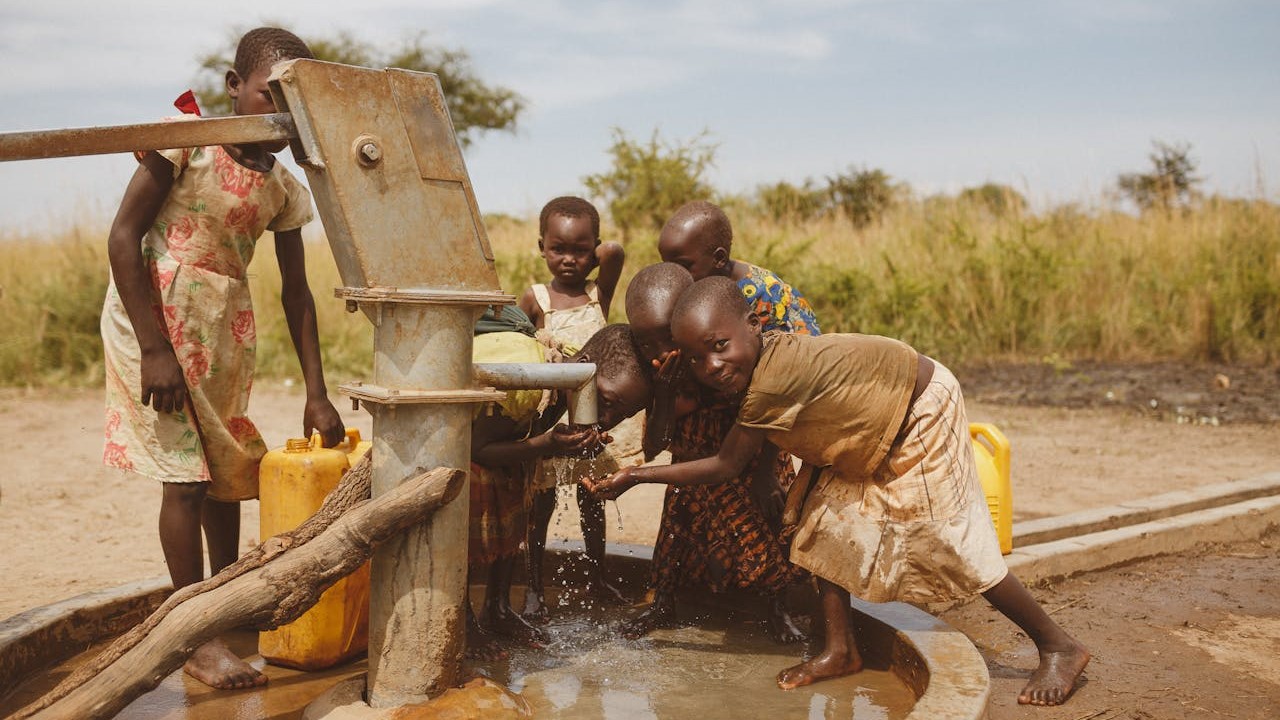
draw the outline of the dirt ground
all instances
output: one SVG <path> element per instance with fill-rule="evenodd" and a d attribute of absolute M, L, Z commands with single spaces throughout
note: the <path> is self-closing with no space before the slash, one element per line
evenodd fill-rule
<path fill-rule="evenodd" d="M 946 617 L 970 635 L 985 653 L 995 679 L 993 717 L 1097 718 L 1276 717 L 1258 709 L 1280 707 L 1280 599 L 1273 582 L 1280 571 L 1279 539 L 1267 543 L 1224 549 L 1093 574 L 1035 591 L 1047 607 L 1064 606 L 1056 615 L 1096 651 L 1089 682 L 1065 710 L 1039 712 L 1010 706 L 1021 676 L 1034 665 L 1029 643 L 980 602 L 948 613 Z M 1280 375 L 1273 369 L 1215 367 L 1038 365 L 962 370 L 971 420 L 996 423 L 1012 441 L 1015 519 L 1054 515 L 1168 491 L 1280 471 Z M 0 618 L 84 592 L 166 574 L 156 534 L 160 486 L 101 466 L 101 391 L 0 391 L 0 436 L 9 459 L 0 475 L 0 577 Z M 299 432 L 303 399 L 299 389 L 263 383 L 256 387 L 251 413 L 272 448 Z M 608 509 L 610 540 L 651 544 L 657 530 L 662 488 L 642 485 Z M 257 504 L 242 505 L 244 546 L 257 543 Z M 349 425 L 370 433 L 371 417 L 334 398 Z M 1271 649 L 1261 667 L 1244 664 L 1235 650 L 1261 644 Z M 576 516 L 566 495 L 555 535 L 573 537 Z"/>

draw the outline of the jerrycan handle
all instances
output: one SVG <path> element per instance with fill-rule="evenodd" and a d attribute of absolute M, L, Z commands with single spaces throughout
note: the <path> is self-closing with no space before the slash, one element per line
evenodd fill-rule
<path fill-rule="evenodd" d="M 980 440 L 992 450 L 994 462 L 1003 482 L 1008 483 L 1010 479 L 1010 444 L 1006 436 L 994 425 L 987 423 L 970 423 L 969 427 L 971 438 Z"/>
<path fill-rule="evenodd" d="M 345 452 L 349 452 L 355 449 L 361 441 L 361 435 L 358 428 L 345 428 L 345 438 L 331 449 L 339 449 Z M 316 432 L 310 437 L 308 447 L 311 449 L 319 449 L 323 448 L 323 441 L 320 433 Z"/>

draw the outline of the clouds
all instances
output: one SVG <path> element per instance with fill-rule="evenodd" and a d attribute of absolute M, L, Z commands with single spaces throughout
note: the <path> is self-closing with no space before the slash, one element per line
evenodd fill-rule
<path fill-rule="evenodd" d="M 1280 23 L 1280 5 L 1242 0 L 1048 0 L 1032 3 L 1004 0 L 364 0 L 358 7 L 332 0 L 279 0 L 265 10 L 260 2 L 223 0 L 195 15 L 186 2 L 140 0 L 124 5 L 84 0 L 49 0 L 0 10 L 0 130 L 141 121 L 169 112 L 169 101 L 195 77 L 197 55 L 222 45 L 229 29 L 274 21 L 310 36 L 346 30 L 363 40 L 389 44 L 425 31 L 428 43 L 467 50 L 485 81 L 513 88 L 530 102 L 518 136 L 484 136 L 468 151 L 468 163 L 483 209 L 523 212 L 556 194 L 581 191 L 581 176 L 605 169 L 612 126 L 642 138 L 659 126 L 666 138 L 682 139 L 708 128 L 719 143 L 717 183 L 741 191 L 763 182 L 829 174 L 853 165 L 873 165 L 922 188 L 952 188 L 989 180 L 1032 183 L 1032 193 L 1068 198 L 1142 164 L 1151 138 L 1192 142 L 1213 185 L 1227 189 L 1251 187 L 1255 165 L 1267 176 L 1280 175 L 1280 75 L 1280 50 L 1272 35 Z M 24 173 L 0 164 L 0 216 L 7 221 L 57 205 L 66 191 L 47 182 L 23 182 Z M 80 200 L 115 202 L 121 180 L 100 163 L 84 165 L 70 185 Z"/>

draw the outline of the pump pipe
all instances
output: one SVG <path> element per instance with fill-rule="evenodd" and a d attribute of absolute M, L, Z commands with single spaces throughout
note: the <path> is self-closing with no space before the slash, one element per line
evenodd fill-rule
<path fill-rule="evenodd" d="M 569 362 L 565 363 L 473 363 L 473 377 L 477 383 L 503 390 L 536 389 L 564 389 L 569 391 L 569 423 L 580 425 L 592 425 L 598 422 L 597 395 L 595 379 L 596 365 L 592 363 Z"/>

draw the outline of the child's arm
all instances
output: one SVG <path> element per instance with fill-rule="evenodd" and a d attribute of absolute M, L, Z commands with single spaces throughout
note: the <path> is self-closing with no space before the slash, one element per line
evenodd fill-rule
<path fill-rule="evenodd" d="M 655 467 L 628 467 L 594 484 L 587 480 L 583 481 L 584 486 L 592 493 L 604 499 L 615 499 L 633 486 L 640 483 L 659 483 L 677 486 L 684 486 L 721 483 L 739 476 L 761 448 L 766 433 L 762 430 L 735 424 L 725 438 L 717 455 L 689 462 Z"/>
<path fill-rule="evenodd" d="M 154 223 L 173 185 L 173 165 L 155 152 L 146 152 L 128 185 L 109 234 L 108 253 L 112 276 L 136 337 L 141 355 L 141 402 L 160 412 L 180 411 L 184 406 L 187 390 L 183 373 L 165 332 L 152 309 L 152 282 L 141 251 L 141 239 Z"/>
<path fill-rule="evenodd" d="M 656 369 L 652 402 L 646 414 L 645 432 L 642 444 L 646 463 L 669 446 L 677 413 L 676 405 L 678 394 L 677 388 L 683 377 L 684 364 L 680 363 L 680 350 L 673 350 L 661 357 L 661 361 Z"/>
<path fill-rule="evenodd" d="M 338 413 L 328 398 L 320 353 L 314 301 L 306 276 L 304 248 L 300 228 L 275 233 L 276 252 L 282 280 L 281 299 L 291 337 L 303 374 L 307 397 L 304 413 L 304 437 L 309 437 L 313 429 L 318 430 L 326 447 L 336 446 L 344 437 L 344 425 Z"/>
<path fill-rule="evenodd" d="M 607 321 L 612 301 L 622 272 L 625 258 L 625 252 L 622 246 L 616 242 L 607 242 L 597 246 L 595 252 L 598 265 L 598 272 L 596 282 L 599 293 L 599 300 L 602 312 Z"/>
<path fill-rule="evenodd" d="M 528 288 L 519 299 L 517 305 L 529 318 L 531 322 L 536 328 L 540 328 L 544 327 L 544 320 L 542 311 L 538 304 L 533 292 L 533 288 Z"/>

